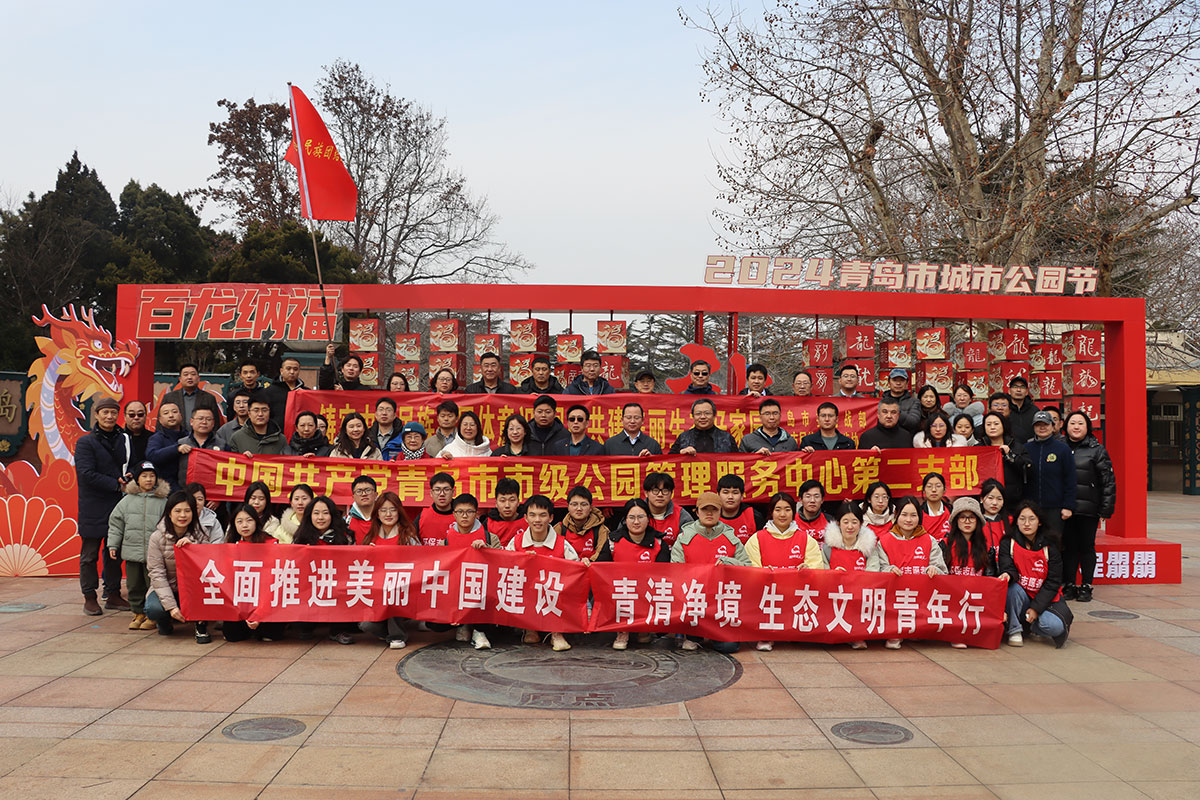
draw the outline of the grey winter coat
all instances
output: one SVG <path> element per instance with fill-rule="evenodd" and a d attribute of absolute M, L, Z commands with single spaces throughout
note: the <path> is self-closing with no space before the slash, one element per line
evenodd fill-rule
<path fill-rule="evenodd" d="M 754 453 L 765 447 L 772 452 L 794 452 L 799 450 L 798 444 L 792 435 L 780 427 L 779 431 L 780 437 L 774 441 L 769 440 L 765 435 L 761 427 L 743 436 L 739 449 L 743 453 Z"/>

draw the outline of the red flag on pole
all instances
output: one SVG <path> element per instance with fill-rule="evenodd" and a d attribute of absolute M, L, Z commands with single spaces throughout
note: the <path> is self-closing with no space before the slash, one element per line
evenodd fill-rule
<path fill-rule="evenodd" d="M 303 217 L 315 220 L 352 220 L 356 217 L 357 189 L 318 112 L 301 90 L 294 86 L 289 86 L 293 138 L 284 158 L 298 170 Z"/>

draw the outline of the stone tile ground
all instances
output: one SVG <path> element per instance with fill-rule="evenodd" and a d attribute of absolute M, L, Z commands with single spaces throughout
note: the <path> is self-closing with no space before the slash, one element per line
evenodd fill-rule
<path fill-rule="evenodd" d="M 393 670 L 400 654 L 363 641 L 349 648 L 324 641 L 196 645 L 189 637 L 127 631 L 128 614 L 83 617 L 75 581 L 64 579 L 0 579 L 0 603 L 44 603 L 41 611 L 0 615 L 0 796 L 9 800 L 119 798 L 478 798 L 828 798 L 1200 798 L 1200 498 L 1151 494 L 1151 536 L 1183 543 L 1184 581 L 1179 586 L 1100 587 L 1091 606 L 1079 605 L 1071 640 L 1061 652 L 1035 642 L 1018 649 L 959 651 L 940 644 L 913 644 L 898 652 L 786 645 L 770 653 L 742 652 L 743 679 L 723 692 L 684 703 L 615 711 L 529 711 L 471 704 L 428 694 L 402 683 Z M 832 726 L 847 719 L 877 719 L 903 725 L 914 733 L 911 741 L 895 746 L 859 746 L 832 735 Z M 266 744 L 235 741 L 221 735 L 225 725 L 261 716 L 287 716 L 304 722 L 303 732 Z M 1107 622 L 1085 613 L 1099 609 L 1132 610 L 1139 619 Z M 432 634 L 416 634 L 412 647 L 437 640 Z"/>

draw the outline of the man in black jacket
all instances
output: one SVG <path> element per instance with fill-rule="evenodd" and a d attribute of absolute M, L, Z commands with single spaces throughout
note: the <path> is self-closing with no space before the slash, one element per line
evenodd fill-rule
<path fill-rule="evenodd" d="M 570 435 L 556 416 L 557 404 L 553 397 L 542 395 L 535 400 L 528 447 L 530 456 L 561 456 L 566 454 L 566 446 L 570 439 Z"/>
<path fill-rule="evenodd" d="M 337 344 L 330 342 L 326 348 L 326 357 L 318 372 L 318 389 L 325 390 L 339 389 L 344 390 L 364 390 L 368 388 L 361 383 L 360 376 L 363 364 L 359 356 L 351 354 L 341 362 L 341 377 L 339 381 L 335 365 Z"/>
<path fill-rule="evenodd" d="M 499 356 L 491 351 L 483 354 L 480 360 L 481 380 L 467 385 L 463 391 L 468 394 L 517 394 L 521 391 L 515 386 L 504 380 L 502 368 Z"/>
<path fill-rule="evenodd" d="M 179 372 L 180 388 L 165 394 L 159 406 L 174 403 L 180 410 L 185 431 L 190 431 L 190 422 L 193 411 L 197 408 L 206 408 L 212 411 L 214 420 L 218 426 L 222 424 L 222 416 L 217 398 L 211 394 L 198 388 L 200 374 L 197 365 L 188 363 L 181 366 Z"/>
<path fill-rule="evenodd" d="M 880 399 L 877 414 L 877 424 L 863 433 L 859 440 L 859 448 L 878 450 L 897 448 L 911 448 L 913 444 L 913 435 L 899 424 L 901 403 L 897 398 L 886 392 Z"/>
<path fill-rule="evenodd" d="M 909 433 L 910 437 L 916 434 L 921 428 L 921 416 L 920 407 L 917 399 L 909 390 L 909 374 L 907 370 L 902 368 L 894 368 L 889 372 L 888 389 L 880 396 L 893 398 L 899 403 L 899 414 L 898 425 Z"/>
<path fill-rule="evenodd" d="M 801 451 L 810 452 L 817 450 L 851 450 L 856 449 L 854 441 L 837 430 L 838 408 L 834 403 L 826 401 L 819 405 L 817 414 L 818 430 L 803 437 L 799 443 Z"/>
<path fill-rule="evenodd" d="M 145 404 L 136 400 L 130 400 L 125 407 L 125 432 L 129 439 L 131 447 L 130 464 L 135 466 L 140 464 L 146 460 L 145 453 L 152 434 L 146 426 L 148 411 Z"/>
<path fill-rule="evenodd" d="M 285 426 L 287 401 L 289 394 L 293 391 L 306 388 L 300 376 L 300 362 L 296 357 L 288 356 L 282 360 L 279 378 L 273 382 L 263 391 L 270 404 L 270 418 L 282 430 Z"/>
<path fill-rule="evenodd" d="M 693 427 L 682 432 L 670 448 L 669 454 L 694 455 L 700 453 L 737 453 L 737 446 L 732 436 L 726 431 L 715 426 L 716 405 L 705 397 L 693 402 L 691 410 L 693 421 Z"/>
<path fill-rule="evenodd" d="M 569 407 L 566 412 L 567 426 L 569 437 L 566 447 L 566 456 L 604 456 L 604 448 L 601 443 L 587 436 L 587 428 L 590 416 L 588 409 L 584 405 L 576 404 Z"/>
<path fill-rule="evenodd" d="M 563 388 L 557 378 L 553 375 L 548 357 L 543 355 L 535 356 L 531 364 L 532 375 L 521 383 L 520 388 L 522 392 L 534 394 L 563 394 Z"/>
<path fill-rule="evenodd" d="M 712 369 L 710 364 L 703 360 L 697 360 L 691 364 L 690 369 L 691 384 L 682 392 L 688 394 L 712 395 L 718 393 L 710 383 Z"/>
<path fill-rule="evenodd" d="M 106 608 L 129 610 L 129 604 L 121 595 L 121 561 L 110 557 L 106 542 L 110 515 L 122 496 L 125 484 L 132 479 L 130 458 L 131 446 L 128 438 L 117 424 L 120 405 L 115 399 L 104 397 L 93 404 L 96 421 L 92 431 L 78 439 L 74 456 L 78 498 L 78 530 L 81 538 L 80 565 L 80 586 L 84 599 L 84 612 L 96 617 L 103 613 L 97 599 L 98 586 L 97 561 L 103 558 L 103 581 L 107 596 Z"/>
<path fill-rule="evenodd" d="M 1016 440 L 1023 443 L 1029 441 L 1034 435 L 1034 417 L 1038 410 L 1029 395 L 1029 389 L 1027 380 L 1019 375 L 1010 380 L 1009 386 L 1010 410 L 1008 417 L 1011 432 Z"/>
<path fill-rule="evenodd" d="M 586 351 L 582 357 L 581 373 L 564 389 L 564 394 L 589 396 L 615 393 L 615 389 L 606 379 L 601 376 L 602 362 L 599 355 L 594 351 Z"/>
<path fill-rule="evenodd" d="M 232 406 L 232 399 L 239 389 L 245 389 L 252 394 L 268 386 L 269 382 L 261 378 L 257 364 L 251 360 L 245 360 L 240 362 L 237 369 L 239 380 L 231 383 L 226 388 L 226 407 Z"/>

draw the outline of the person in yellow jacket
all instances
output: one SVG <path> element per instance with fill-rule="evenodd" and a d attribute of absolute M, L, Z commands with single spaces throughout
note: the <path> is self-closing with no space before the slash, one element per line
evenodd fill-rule
<path fill-rule="evenodd" d="M 786 569 L 823 569 L 825 564 L 820 545 L 809 535 L 799 530 L 794 519 L 796 499 L 784 492 L 779 492 L 772 496 L 768 502 L 770 516 L 763 528 L 752 535 L 746 542 L 745 550 L 753 566 Z M 760 641 L 757 645 L 758 651 L 770 651 L 774 645 L 769 641 Z"/>

